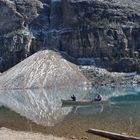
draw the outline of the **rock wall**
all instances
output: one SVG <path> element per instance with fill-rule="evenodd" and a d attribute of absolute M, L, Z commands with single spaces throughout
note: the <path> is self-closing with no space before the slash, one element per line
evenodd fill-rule
<path fill-rule="evenodd" d="M 83 58 L 89 58 L 93 60 L 98 60 L 98 64 L 97 62 L 96 65 L 108 68 L 109 70 L 116 71 L 133 71 L 139 66 L 140 48 L 139 49 L 140 41 L 140 2 L 137 0 L 101 0 L 46 0 L 31 0 L 33 1 L 25 0 L 0 0 L 0 7 L 1 11 L 0 16 L 0 71 L 3 71 L 11 67 L 37 51 L 41 49 L 51 48 L 54 49 L 58 49 L 65 52 L 72 57 L 76 59 Z M 132 65 L 127 65 L 132 60 Z M 123 69 L 122 65 L 126 65 Z M 133 69 L 130 67 L 133 66 Z"/>

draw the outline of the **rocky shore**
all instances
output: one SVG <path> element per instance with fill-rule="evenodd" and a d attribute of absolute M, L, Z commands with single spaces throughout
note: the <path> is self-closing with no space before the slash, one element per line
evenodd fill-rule
<path fill-rule="evenodd" d="M 115 86 L 119 85 L 124 86 L 135 86 L 140 84 L 140 74 L 139 76 L 136 72 L 130 73 L 125 73 L 121 72 L 123 73 L 115 72 L 110 72 L 105 69 L 100 68 L 93 66 L 81 66 L 79 67 L 80 69 L 87 78 L 90 81 L 89 86 Z"/>
<path fill-rule="evenodd" d="M 24 139 L 29 140 L 68 140 L 67 138 L 57 137 L 56 137 L 52 135 L 46 135 L 39 133 L 28 132 L 24 132 L 20 131 L 19 133 L 19 131 L 15 131 L 5 128 L 1 128 L 0 131 L 0 139 L 3 140 L 26 140 Z"/>

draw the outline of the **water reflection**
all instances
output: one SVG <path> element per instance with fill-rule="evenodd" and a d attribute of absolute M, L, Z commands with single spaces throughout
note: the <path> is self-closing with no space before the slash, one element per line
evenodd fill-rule
<path fill-rule="evenodd" d="M 51 89 L 47 90 L 43 89 L 29 90 L 11 90 L 1 91 L 0 98 L 0 104 L 4 106 L 9 108 L 14 111 L 38 124 L 45 126 L 52 126 L 61 121 L 72 109 L 72 107 L 66 108 L 61 108 L 61 99 L 69 99 L 72 94 L 74 93 L 79 99 L 85 97 L 88 91 L 80 88 L 76 88 L 78 89 L 58 89 Z"/>
<path fill-rule="evenodd" d="M 120 117 L 124 116 L 127 114 L 130 119 L 131 123 L 133 117 L 130 116 L 131 112 L 135 113 L 140 114 L 138 110 L 139 107 L 136 104 L 136 102 L 140 103 L 140 88 L 138 87 L 123 88 L 121 87 L 114 88 L 104 87 L 97 87 L 99 88 L 87 89 L 80 88 L 64 89 L 55 89 L 57 88 L 52 89 L 44 90 L 46 89 L 22 90 L 1 90 L 0 93 L 0 105 L 3 105 L 25 117 L 30 120 L 31 120 L 37 124 L 44 126 L 53 126 L 62 121 L 63 121 L 66 116 L 74 114 L 75 115 L 83 116 L 87 116 L 87 118 L 90 116 L 94 116 L 98 115 L 98 118 L 105 118 L 114 117 L 114 118 L 118 115 L 117 113 L 121 114 Z M 76 95 L 77 99 L 93 99 L 94 97 L 97 93 L 102 95 L 104 99 L 108 100 L 110 101 L 106 104 L 102 104 L 90 106 L 78 106 L 62 107 L 61 100 L 62 99 L 70 99 L 71 95 L 74 94 Z M 129 105 L 132 101 L 135 104 L 132 104 L 130 109 Z M 122 106 L 121 102 L 125 104 Z M 116 116 L 112 115 L 115 114 Z"/>
<path fill-rule="evenodd" d="M 70 137 L 75 135 L 77 139 L 81 139 L 81 136 L 88 135 L 89 140 L 98 139 L 96 136 L 96 139 L 93 135 L 89 135 L 84 131 L 90 128 L 95 128 L 120 133 L 124 132 L 125 133 L 136 136 L 140 136 L 140 125 L 139 127 L 140 121 L 140 87 L 127 87 L 129 88 L 121 87 L 112 88 L 108 87 L 97 87 L 99 88 L 87 89 L 80 88 L 64 89 L 55 89 L 57 88 L 46 90 L 42 89 L 34 90 L 20 90 L 0 91 L 0 104 L 10 108 L 10 110 L 4 108 L 0 108 L 0 126 L 10 128 L 16 130 L 22 130 L 39 132 L 43 132 L 51 134 L 55 134 L 59 136 L 66 136 Z M 106 99 L 110 101 L 106 104 L 95 105 L 89 106 L 79 106 L 61 107 L 61 99 L 70 99 L 71 95 L 74 94 L 77 96 L 77 99 L 89 99 L 93 98 L 97 93 L 101 95 Z M 26 117 L 20 117 L 24 115 Z M 17 114 L 13 112 L 19 113 Z M 48 127 L 53 126 L 55 127 Z"/>
<path fill-rule="evenodd" d="M 120 98 L 122 99 L 122 97 L 129 96 L 133 96 L 133 97 L 138 95 L 139 93 L 140 95 L 140 88 L 139 86 L 135 87 L 120 87 L 122 86 L 114 87 L 108 87 L 105 86 L 101 87 L 95 87 L 90 90 L 87 94 L 85 98 L 87 99 L 94 98 L 96 94 L 101 94 L 103 96 L 104 100 L 109 100 L 113 98 L 115 99 Z M 133 100 L 133 99 L 134 98 L 130 99 Z"/>
<path fill-rule="evenodd" d="M 84 106 L 73 106 L 72 111 L 71 110 L 70 114 L 85 115 L 86 116 L 98 114 L 103 112 L 104 108 L 104 105 L 102 104 L 98 104 L 100 105 L 96 105 L 92 106 L 94 105 Z"/>

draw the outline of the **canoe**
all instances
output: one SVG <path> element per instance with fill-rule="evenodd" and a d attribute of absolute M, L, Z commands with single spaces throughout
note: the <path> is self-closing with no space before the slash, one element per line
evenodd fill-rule
<path fill-rule="evenodd" d="M 114 140 L 140 140 L 140 138 L 138 137 L 137 137 L 126 135 L 115 133 L 111 133 L 113 132 L 106 131 L 95 129 L 90 129 L 86 132 L 91 133 L 102 137 L 107 138 Z"/>
<path fill-rule="evenodd" d="M 62 105 L 86 105 L 99 104 L 105 103 L 108 101 L 101 101 L 87 100 L 79 100 L 75 101 L 69 100 L 65 100 L 61 99 Z"/>

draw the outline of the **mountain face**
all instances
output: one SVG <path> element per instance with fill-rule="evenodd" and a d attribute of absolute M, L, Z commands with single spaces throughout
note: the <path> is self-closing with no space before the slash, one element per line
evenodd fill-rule
<path fill-rule="evenodd" d="M 0 17 L 0 71 L 2 72 L 16 64 L 39 50 L 48 48 L 55 49 L 66 52 L 69 56 L 73 57 L 76 63 L 80 63 L 79 59 L 83 61 L 86 59 L 94 61 L 96 65 L 101 66 L 107 68 L 112 71 L 125 71 L 127 72 L 134 71 L 139 68 L 140 60 L 140 45 L 140 0 L 46 0 L 31 0 L 33 1 L 25 0 L 0 0 L 0 10 L 1 8 Z"/>

